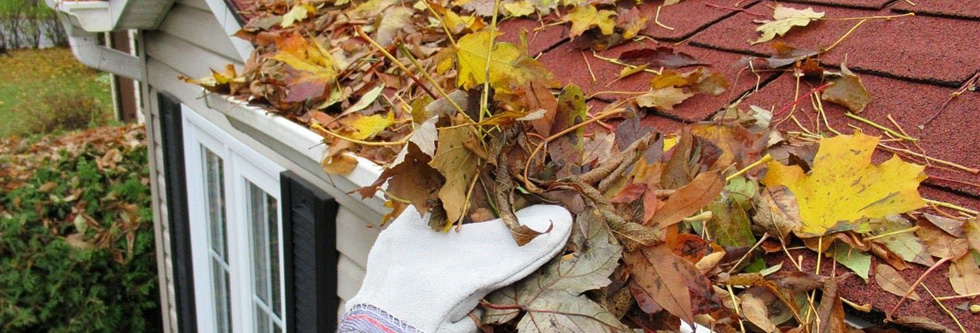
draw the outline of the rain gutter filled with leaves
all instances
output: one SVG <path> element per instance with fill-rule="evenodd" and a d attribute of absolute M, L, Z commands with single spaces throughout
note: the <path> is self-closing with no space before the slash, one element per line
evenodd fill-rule
<path fill-rule="evenodd" d="M 525 35 L 519 44 L 497 42 L 496 26 L 507 17 L 538 17 L 543 25 L 568 25 L 570 36 L 591 47 L 607 47 L 636 38 L 648 18 L 638 17 L 631 2 L 605 3 L 474 0 L 453 2 L 375 0 L 353 3 L 341 0 L 334 3 L 270 1 L 257 3 L 245 13 L 253 17 L 237 35 L 257 46 L 241 75 L 231 67 L 200 80 L 185 79 L 210 91 L 242 98 L 310 128 L 328 146 L 320 167 L 329 174 L 347 175 L 366 163 L 383 166 L 377 179 L 356 191 L 366 199 L 382 193 L 393 218 L 409 205 L 430 214 L 433 232 L 452 232 L 456 226 L 502 218 L 520 245 L 538 236 L 515 219 L 514 211 L 535 203 L 557 203 L 576 214 L 576 226 L 564 253 L 531 276 L 483 300 L 483 324 L 489 329 L 529 331 L 610 331 L 676 329 L 681 320 L 724 332 L 789 329 L 799 332 L 845 332 L 844 312 L 859 306 L 838 296 L 838 284 L 845 279 L 868 279 L 873 256 L 876 284 L 903 298 L 919 299 L 918 281 L 907 281 L 895 272 L 912 265 L 937 266 L 950 261 L 950 283 L 960 296 L 979 293 L 980 270 L 973 258 L 980 246 L 980 224 L 971 210 L 921 198 L 917 189 L 925 178 L 924 167 L 895 158 L 874 166 L 871 156 L 883 139 L 862 134 L 843 135 L 828 127 L 827 137 L 807 132 L 780 132 L 769 126 L 792 112 L 797 103 L 838 103 L 848 108 L 854 120 L 871 100 L 859 77 L 842 65 L 839 72 L 822 70 L 812 58 L 846 40 L 846 35 L 819 51 L 800 50 L 781 44 L 781 55 L 766 59 L 747 59 L 746 67 L 787 70 L 820 84 L 779 111 L 733 104 L 706 122 L 687 125 L 679 133 L 661 133 L 639 123 L 645 113 L 668 110 L 697 94 L 718 95 L 729 89 L 727 79 L 688 55 L 665 47 L 639 49 L 608 61 L 623 66 L 622 77 L 645 71 L 656 73 L 648 91 L 628 95 L 600 110 L 589 108 L 581 88 L 560 82 L 527 52 Z M 825 17 L 814 10 L 775 6 L 772 20 L 759 21 L 760 43 Z M 764 254 L 789 253 L 790 249 L 817 253 L 817 271 L 806 270 L 790 255 L 791 265 L 766 265 Z M 891 324 L 921 327 L 932 324 L 927 318 L 892 317 L 893 309 L 884 314 Z M 889 144 L 916 141 L 899 130 L 887 130 Z M 947 216 L 925 210 L 932 204 L 957 209 Z M 819 260 L 830 260 L 844 267 L 820 271 Z"/>

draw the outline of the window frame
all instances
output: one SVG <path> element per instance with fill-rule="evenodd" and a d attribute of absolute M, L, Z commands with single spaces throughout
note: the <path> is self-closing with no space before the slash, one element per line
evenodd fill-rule
<path fill-rule="evenodd" d="M 188 213 L 190 222 L 191 254 L 193 265 L 196 310 L 198 330 L 204 332 L 216 332 L 213 300 L 215 292 L 212 288 L 212 273 L 210 247 L 208 232 L 206 197 L 207 186 L 205 182 L 203 149 L 209 150 L 222 159 L 226 233 L 227 261 L 229 268 L 229 279 L 231 322 L 232 332 L 253 332 L 256 314 L 253 301 L 255 281 L 253 274 L 253 237 L 258 235 L 251 230 L 250 210 L 248 206 L 251 183 L 277 201 L 276 213 L 278 232 L 279 277 L 280 291 L 280 322 L 283 331 L 288 331 L 288 310 L 286 306 L 286 276 L 283 221 L 283 209 L 279 175 L 285 169 L 241 142 L 187 106 L 182 104 L 183 137 L 187 185 Z"/>

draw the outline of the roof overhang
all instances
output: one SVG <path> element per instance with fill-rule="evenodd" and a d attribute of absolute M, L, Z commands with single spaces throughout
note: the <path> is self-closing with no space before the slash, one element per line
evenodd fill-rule
<path fill-rule="evenodd" d="M 151 30 L 157 28 L 173 4 L 175 0 L 114 0 L 92 1 L 71 1 L 47 0 L 47 5 L 61 13 L 71 26 L 85 32 L 94 33 L 132 29 Z"/>

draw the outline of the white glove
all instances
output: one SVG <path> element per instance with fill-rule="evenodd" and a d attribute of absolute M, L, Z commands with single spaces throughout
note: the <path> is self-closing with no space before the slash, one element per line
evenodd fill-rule
<path fill-rule="evenodd" d="M 537 237 L 529 243 L 519 247 L 512 238 L 509 230 L 500 219 L 484 222 L 463 225 L 460 232 L 439 233 L 428 228 L 428 215 L 422 218 L 413 207 L 407 208 L 387 229 L 381 232 L 368 257 L 366 276 L 359 292 L 345 306 L 349 314 L 356 305 L 359 309 L 367 306 L 382 310 L 389 316 L 387 322 L 395 322 L 425 333 L 446 332 L 474 332 L 477 325 L 467 316 L 489 292 L 511 284 L 528 275 L 553 258 L 565 245 L 571 231 L 572 216 L 564 207 L 553 205 L 536 205 L 520 210 L 516 214 L 520 223 L 540 232 L 552 227 L 551 231 Z"/>

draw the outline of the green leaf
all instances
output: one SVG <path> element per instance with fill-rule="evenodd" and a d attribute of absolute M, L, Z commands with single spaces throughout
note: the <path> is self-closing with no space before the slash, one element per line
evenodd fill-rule
<path fill-rule="evenodd" d="M 829 250 L 828 254 L 834 258 L 837 262 L 853 271 L 859 276 L 866 281 L 868 281 L 869 273 L 871 262 L 871 255 L 863 251 L 854 249 L 843 243 L 837 242 Z"/>
<path fill-rule="evenodd" d="M 723 193 L 723 197 L 717 199 L 704 208 L 712 212 L 712 217 L 706 223 L 708 234 L 713 236 L 716 243 L 720 245 L 737 247 L 744 246 L 751 246 L 757 242 L 750 228 L 749 219 L 745 210 L 751 206 L 741 206 L 730 193 Z"/>
<path fill-rule="evenodd" d="M 558 332 L 569 331 L 610 332 L 613 328 L 623 330 L 627 328 L 612 314 L 581 293 L 606 286 L 611 282 L 608 278 L 618 265 L 622 252 L 605 223 L 598 210 L 594 209 L 579 214 L 573 227 L 572 242 L 582 242 L 577 248 L 586 250 L 576 253 L 558 257 L 528 277 L 512 286 L 490 294 L 486 299 L 491 303 L 498 305 L 519 305 L 529 310 L 517 325 L 522 331 L 533 332 Z M 483 316 L 484 323 L 505 323 L 517 317 L 521 311 L 514 309 L 486 309 Z"/>
<path fill-rule="evenodd" d="M 894 215 L 884 218 L 880 227 L 871 233 L 875 235 L 894 233 L 877 239 L 881 242 L 890 250 L 900 256 L 903 260 L 927 266 L 931 266 L 935 263 L 934 259 L 928 253 L 925 246 L 920 238 L 914 232 L 908 232 L 892 233 L 897 231 L 906 230 L 913 227 L 912 223 L 908 221 L 899 215 Z"/>

